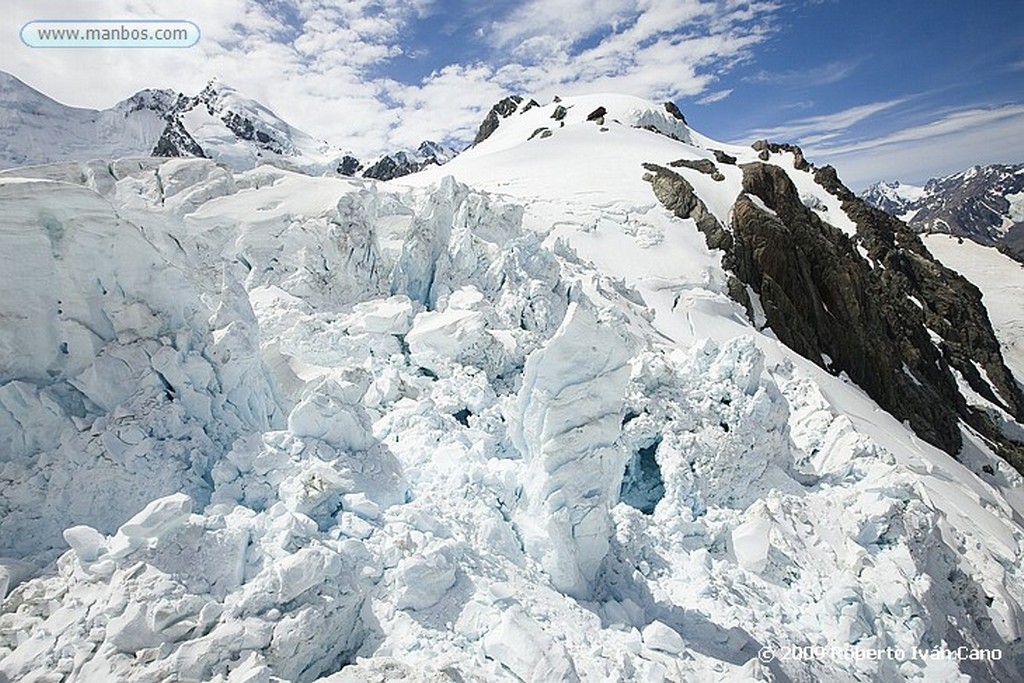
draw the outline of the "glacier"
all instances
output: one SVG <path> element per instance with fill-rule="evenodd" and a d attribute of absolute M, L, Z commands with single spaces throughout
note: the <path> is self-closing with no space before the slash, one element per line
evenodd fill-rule
<path fill-rule="evenodd" d="M 618 95 L 590 95 L 507 114 L 490 137 L 445 165 L 388 182 L 309 176 L 264 164 L 241 172 L 207 159 L 127 159 L 18 168 L 0 172 L 0 488 L 0 681 L 366 681 L 1017 680 L 1024 669 L 1024 500 L 1021 476 L 964 428 L 972 462 L 994 468 L 988 479 L 914 434 L 847 378 L 792 352 L 729 296 L 729 275 L 692 218 L 680 219 L 660 205 L 641 164 L 717 158 L 714 151 L 753 161 L 759 151 L 709 141 L 660 105 Z M 739 168 L 722 163 L 720 177 L 681 167 L 710 214 L 725 226 L 742 188 Z M 853 224 L 838 202 L 784 151 L 769 156 L 798 186 L 804 203 L 843 231 Z M 898 648 L 907 653 L 957 647 L 997 649 L 1000 659 L 965 661 L 910 655 L 899 658 L 763 656 L 803 647 L 844 653 Z"/>

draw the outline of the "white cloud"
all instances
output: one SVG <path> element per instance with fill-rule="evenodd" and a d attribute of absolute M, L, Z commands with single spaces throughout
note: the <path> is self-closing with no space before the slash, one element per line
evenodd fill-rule
<path fill-rule="evenodd" d="M 1024 105 L 1008 105 L 1003 107 L 985 108 L 975 108 L 951 112 L 938 119 L 924 124 L 906 128 L 869 140 L 857 142 L 828 149 L 829 153 L 837 155 L 864 151 L 879 147 L 909 142 L 925 141 L 937 138 L 944 138 L 982 127 L 1003 123 L 1008 120 L 1015 121 L 1024 120 Z"/>
<path fill-rule="evenodd" d="M 751 82 L 790 87 L 814 87 L 832 84 L 842 81 L 857 69 L 863 60 L 853 60 L 849 61 L 835 61 L 816 66 L 799 69 L 771 72 L 763 70 L 744 80 Z"/>
<path fill-rule="evenodd" d="M 494 46 L 528 58 L 541 59 L 567 50 L 577 41 L 599 29 L 610 29 L 623 22 L 634 13 L 636 3 L 632 0 L 563 0 L 556 2 L 549 0 L 530 0 L 509 13 L 507 17 L 491 24 L 484 34 Z"/>
<path fill-rule="evenodd" d="M 246 95 L 261 101 L 294 126 L 366 156 L 450 134 L 463 139 L 470 137 L 489 105 L 510 91 L 542 98 L 585 91 L 612 90 L 658 99 L 700 95 L 715 83 L 720 74 L 750 57 L 752 49 L 770 35 L 769 20 L 779 7 L 771 2 L 724 0 L 530 0 L 516 4 L 496 22 L 485 13 L 468 15 L 493 53 L 485 61 L 453 62 L 412 84 L 381 76 L 381 68 L 405 52 L 404 40 L 416 21 L 444 9 L 434 0 L 218 0 L 204 3 L 179 0 L 41 0 L 31 3 L 11 3 L 0 16 L 0 28 L 13 35 L 29 20 L 44 18 L 186 18 L 199 25 L 204 35 L 196 47 L 185 50 L 34 50 L 18 44 L 0 55 L 0 67 L 57 99 L 78 106 L 105 108 L 145 87 L 166 87 L 192 94 L 217 75 Z"/>
<path fill-rule="evenodd" d="M 543 18 L 565 4 L 549 0 L 535 0 L 528 5 L 536 14 L 514 13 L 514 24 L 501 24 L 499 43 L 507 35 L 529 39 L 536 35 L 545 41 L 543 50 L 518 55 L 497 73 L 507 77 L 506 86 L 542 96 L 607 89 L 658 99 L 699 94 L 717 80 L 718 76 L 749 56 L 752 48 L 766 39 L 770 32 L 766 20 L 778 7 L 769 3 L 725 3 L 696 0 L 635 0 L 629 3 L 615 2 L 605 3 L 581 13 L 589 17 L 579 26 L 566 27 L 556 24 L 551 32 L 542 33 Z"/>
<path fill-rule="evenodd" d="M 732 94 L 733 90 L 734 89 L 730 88 L 711 92 L 696 101 L 697 104 L 704 105 L 715 103 L 724 100 Z"/>
<path fill-rule="evenodd" d="M 960 170 L 974 164 L 1003 163 L 1019 163 L 1024 156 L 1024 137 L 1019 134 L 1024 128 L 1024 104 L 1015 104 L 999 107 L 977 107 L 951 112 L 925 124 L 913 126 L 861 141 L 806 149 L 808 156 L 820 163 L 833 163 L 847 183 L 857 189 L 879 179 L 898 179 L 906 182 L 921 183 L 930 178 Z"/>
<path fill-rule="evenodd" d="M 796 142 L 802 144 L 808 144 L 834 138 L 843 133 L 853 126 L 881 112 L 906 102 L 908 98 L 901 98 L 859 105 L 833 113 L 803 118 L 784 125 L 771 128 L 752 131 L 749 135 L 750 139 L 759 138 Z"/>

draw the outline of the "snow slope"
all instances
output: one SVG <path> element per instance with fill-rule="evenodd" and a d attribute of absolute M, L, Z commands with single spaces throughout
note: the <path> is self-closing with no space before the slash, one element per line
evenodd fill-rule
<path fill-rule="evenodd" d="M 962 274 L 982 291 L 985 304 L 989 311 L 994 329 L 1002 347 L 1006 363 L 1019 383 L 1024 383 L 1024 301 L 1024 266 L 991 247 L 986 247 L 971 241 L 963 241 L 948 235 L 932 234 L 921 237 L 929 250 L 945 265 Z"/>
<path fill-rule="evenodd" d="M 235 174 L 206 160 L 178 159 L 35 169 L 2 175 L 3 305 L 0 419 L 17 438 L 0 444 L 0 543 L 7 595 L 0 618 L 0 674 L 11 680 L 421 681 L 1018 680 L 1022 674 L 1024 481 L 974 437 L 965 465 L 920 440 L 843 377 L 834 377 L 755 327 L 726 293 L 727 275 L 691 219 L 676 220 L 653 196 L 640 163 L 716 160 L 716 149 L 745 162 L 758 153 L 709 141 L 658 104 L 599 94 L 513 112 L 489 138 L 441 167 L 389 182 L 309 177 L 266 166 Z M 686 165 L 677 167 L 723 224 L 741 188 L 736 166 L 719 162 L 720 179 Z M 841 227 L 850 219 L 782 153 L 770 155 L 797 182 L 806 203 Z M 999 660 L 961 661 L 921 653 L 957 647 L 998 649 Z M 871 660 L 863 654 L 888 648 L 901 654 Z"/>
<path fill-rule="evenodd" d="M 0 71 L 0 150 L 0 168 L 69 160 L 86 161 L 90 159 L 150 154 L 166 125 L 163 115 L 175 104 L 177 95 L 167 90 L 151 90 L 143 91 L 107 110 L 99 111 L 65 106 L 36 91 L 8 73 Z"/>

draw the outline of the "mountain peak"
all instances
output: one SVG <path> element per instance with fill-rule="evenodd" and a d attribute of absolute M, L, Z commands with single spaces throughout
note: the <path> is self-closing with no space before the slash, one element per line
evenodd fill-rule
<path fill-rule="evenodd" d="M 431 166 L 442 166 L 459 154 L 457 150 L 433 141 L 422 141 L 415 151 L 403 150 L 386 154 L 364 171 L 363 177 L 371 178 L 379 180 L 389 180 L 413 174 Z"/>
<path fill-rule="evenodd" d="M 898 181 L 874 183 L 861 194 L 864 200 L 888 213 L 906 220 L 913 229 L 924 233 L 946 233 L 972 239 L 984 245 L 999 247 L 1018 260 L 1024 259 L 1024 250 L 1021 246 L 1024 229 L 1024 165 L 990 164 L 978 165 L 938 178 L 929 179 L 923 187 L 902 184 Z"/>
<path fill-rule="evenodd" d="M 470 149 L 503 149 L 530 140 L 550 137 L 562 129 L 584 126 L 604 131 L 613 126 L 644 129 L 683 143 L 693 142 L 691 131 L 678 107 L 670 102 L 660 104 L 643 98 L 611 93 L 605 93 L 562 98 L 556 97 L 545 106 L 532 99 L 523 105 L 523 97 L 516 95 L 507 97 L 494 104 L 482 123 Z"/>

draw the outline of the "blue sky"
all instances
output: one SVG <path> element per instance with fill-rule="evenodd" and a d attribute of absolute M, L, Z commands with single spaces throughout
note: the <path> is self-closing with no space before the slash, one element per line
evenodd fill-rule
<path fill-rule="evenodd" d="M 432 139 L 468 140 L 489 106 L 510 91 L 546 100 L 556 94 L 611 91 L 676 101 L 696 130 L 726 142 L 749 142 L 761 137 L 801 144 L 813 162 L 833 164 L 855 190 L 874 180 L 897 178 L 914 183 L 977 163 L 1024 162 L 1024 1 L 999 0 L 971 3 L 946 0 L 512 0 L 488 3 L 459 0 L 90 0 L 42 0 L 8 4 L 0 20 L 11 42 L 0 54 L 0 67 L 66 104 L 104 108 L 144 87 L 168 87 L 192 94 L 214 75 L 264 103 L 295 126 L 366 156 Z M 50 18 L 190 19 L 204 30 L 198 46 L 185 50 L 33 50 L 19 44 L 16 32 L 28 20 Z"/>

